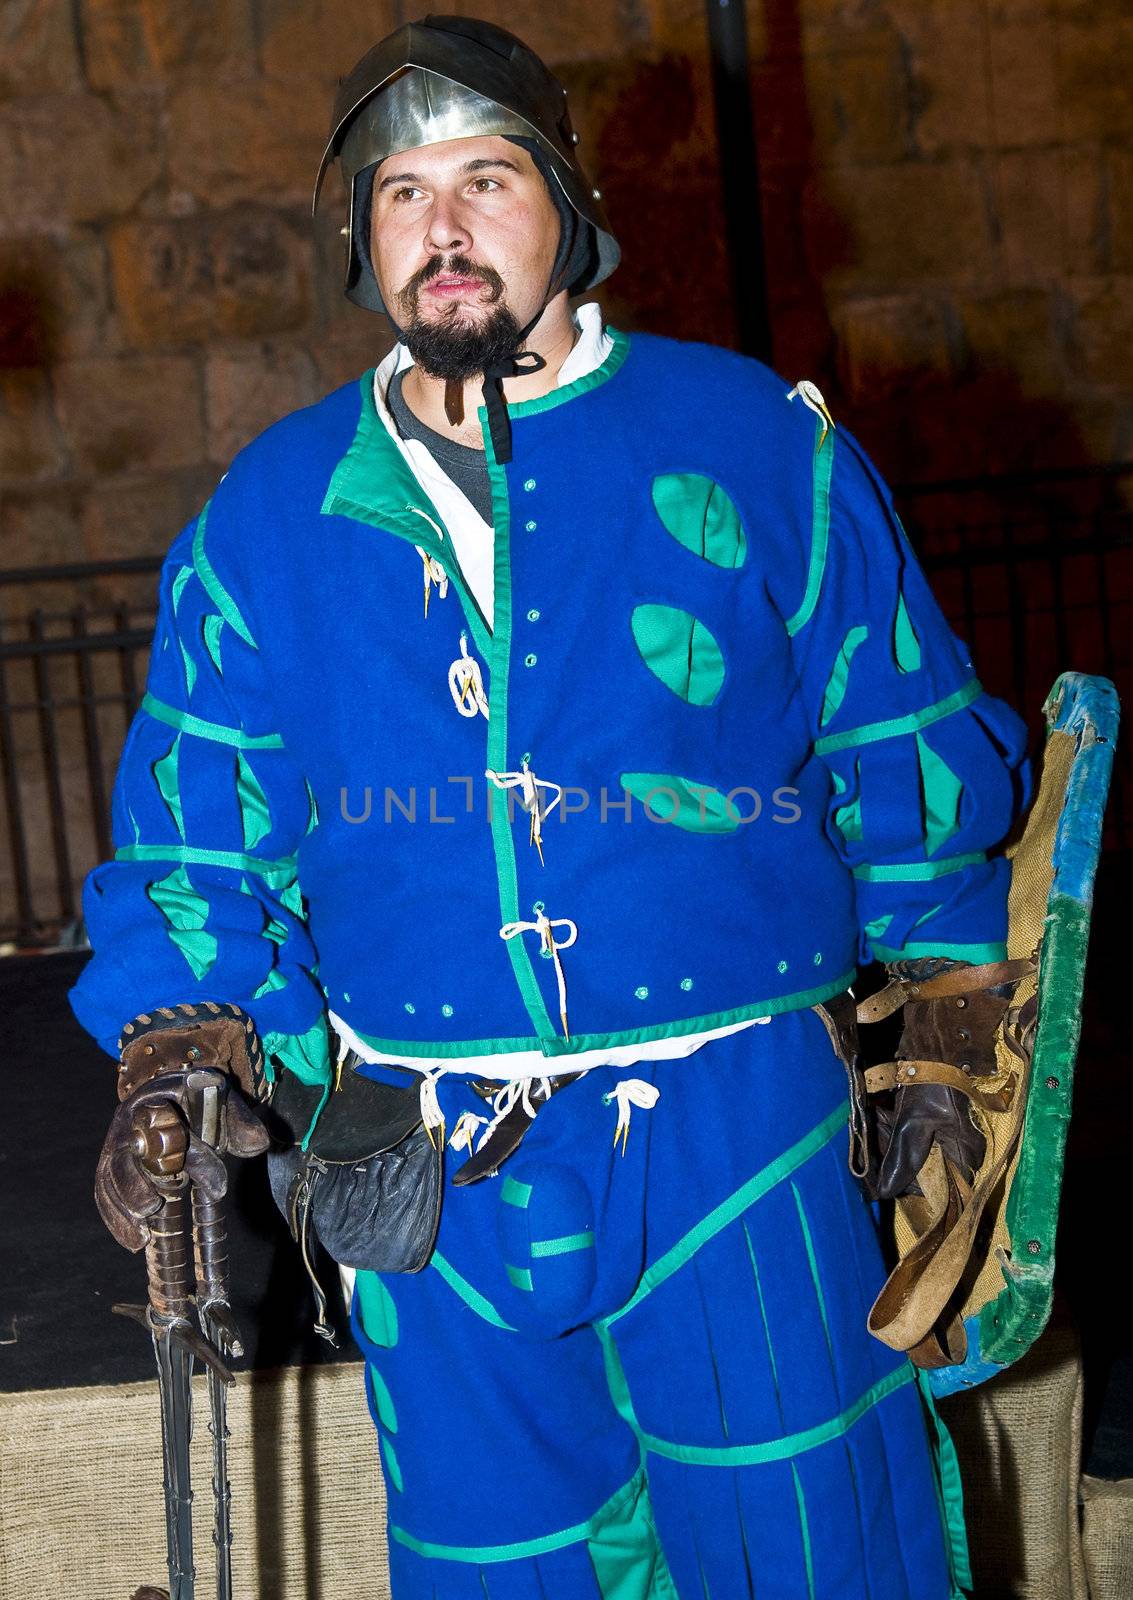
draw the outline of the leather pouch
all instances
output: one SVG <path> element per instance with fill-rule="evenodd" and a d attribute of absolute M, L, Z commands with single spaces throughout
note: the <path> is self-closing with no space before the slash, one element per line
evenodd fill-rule
<path fill-rule="evenodd" d="M 422 1123 L 416 1081 L 404 1089 L 365 1078 L 352 1069 L 347 1058 L 339 1084 L 319 1116 L 305 1152 L 299 1145 L 311 1113 L 311 1089 L 286 1073 L 272 1097 L 272 1111 L 291 1132 L 292 1143 L 269 1153 L 268 1166 L 273 1196 L 310 1268 L 310 1233 L 340 1265 L 386 1273 L 415 1273 L 425 1268 L 431 1256 L 439 1227 L 443 1188 L 444 1146 L 437 1136 L 432 1143 Z"/>

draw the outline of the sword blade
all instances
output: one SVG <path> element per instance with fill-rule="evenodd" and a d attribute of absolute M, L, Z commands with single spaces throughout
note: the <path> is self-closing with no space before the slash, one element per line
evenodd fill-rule
<path fill-rule="evenodd" d="M 163 1449 L 163 1471 L 170 1600 L 195 1600 L 195 1570 L 193 1562 L 190 1445 L 192 1426 L 191 1395 L 192 1353 L 177 1337 L 178 1323 L 154 1317 L 151 1322 L 161 1405 Z"/>
<path fill-rule="evenodd" d="M 210 1365 L 207 1378 L 210 1409 L 209 1429 L 212 1436 L 214 1521 L 213 1538 L 216 1555 L 216 1580 L 217 1600 L 232 1600 L 232 1566 L 231 1487 L 228 1475 L 227 1381 Z M 201 1329 L 207 1340 L 224 1355 L 229 1355 L 227 1319 L 218 1312 L 227 1311 L 227 1307 L 207 1306 L 200 1310 Z"/>

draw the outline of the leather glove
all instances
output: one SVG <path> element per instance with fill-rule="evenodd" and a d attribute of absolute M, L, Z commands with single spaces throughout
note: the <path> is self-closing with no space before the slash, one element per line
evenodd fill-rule
<path fill-rule="evenodd" d="M 874 1191 L 877 1198 L 889 1199 L 922 1194 L 917 1178 L 935 1142 L 966 1184 L 971 1185 L 983 1159 L 986 1141 L 971 1114 L 971 1102 L 963 1092 L 940 1083 L 903 1086 L 876 1098 L 878 1162 Z M 905 999 L 902 1031 L 896 1054 L 897 1060 L 943 1062 L 977 1078 L 997 1071 L 995 1036 L 1015 990 L 1016 980 L 961 995 L 920 998 L 913 991 Z M 914 984 L 945 972 L 960 971 L 971 965 L 942 957 L 894 963 L 886 968 L 891 978 Z"/>
<path fill-rule="evenodd" d="M 228 1189 L 223 1155 L 250 1156 L 263 1152 L 269 1145 L 269 1134 L 253 1105 L 267 1097 L 262 1052 L 252 1021 L 237 1006 L 207 1003 L 166 1008 L 138 1017 L 123 1030 L 118 1081 L 119 1104 L 110 1125 L 96 1168 L 95 1198 L 101 1217 L 116 1240 L 131 1252 L 141 1250 L 150 1238 L 148 1219 L 159 1213 L 165 1198 L 150 1169 L 155 1163 L 151 1152 L 148 1167 L 140 1160 L 141 1130 L 151 1129 L 148 1144 L 185 1146 L 183 1173 L 210 1199 L 220 1200 Z M 186 1083 L 191 1071 L 212 1067 L 233 1079 L 224 1101 L 215 1146 L 205 1143 L 189 1130 L 186 1115 Z"/>

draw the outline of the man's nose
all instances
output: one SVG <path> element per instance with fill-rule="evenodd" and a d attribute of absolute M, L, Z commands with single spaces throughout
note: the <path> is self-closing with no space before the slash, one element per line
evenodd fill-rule
<path fill-rule="evenodd" d="M 471 234 L 457 206 L 447 199 L 437 199 L 430 212 L 425 240 L 426 247 L 431 251 L 437 252 L 468 251 L 472 242 Z"/>

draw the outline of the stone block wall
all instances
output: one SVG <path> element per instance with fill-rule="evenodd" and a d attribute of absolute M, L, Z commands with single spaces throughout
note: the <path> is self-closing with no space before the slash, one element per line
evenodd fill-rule
<path fill-rule="evenodd" d="M 361 370 L 385 349 L 384 325 L 341 301 L 337 181 L 313 232 L 306 209 L 335 79 L 375 37 L 414 11 L 391 0 L 7 0 L 0 32 L 0 566 L 161 550 L 241 444 L 272 419 Z M 1129 456 L 1133 261 L 1133 18 L 1123 0 L 747 0 L 777 366 L 822 383 L 891 473 L 907 478 Z M 627 259 L 603 295 L 612 317 L 626 325 L 727 343 L 733 340 L 703 0 L 561 0 L 555 7 L 523 0 L 450 1 L 514 27 L 546 55 L 568 83 L 585 153 L 606 191 Z"/>
<path fill-rule="evenodd" d="M 388 348 L 384 324 L 342 299 L 341 186 L 333 174 L 316 226 L 308 201 L 336 80 L 384 32 L 420 12 L 401 0 L 5 0 L 0 9 L 0 568 L 159 554 L 203 502 L 236 450 L 274 419 L 359 374 Z M 1133 458 L 1133 94 L 1133 16 L 1126 0 L 746 0 L 756 124 L 764 217 L 776 364 L 786 379 L 813 378 L 891 477 L 904 481 Z M 705 0 L 445 0 L 448 8 L 510 25 L 542 52 L 568 85 L 584 158 L 605 192 L 626 259 L 601 296 L 617 325 L 728 344 L 736 339 L 718 167 Z M 71 589 L 0 590 L 0 623 L 64 600 L 148 602 L 148 578 Z M 68 736 L 64 785 L 85 793 L 81 741 Z M 32 718 L 17 739 L 32 786 L 41 734 Z"/>

